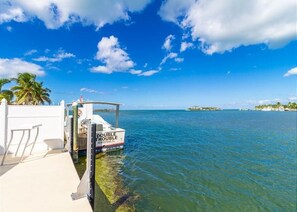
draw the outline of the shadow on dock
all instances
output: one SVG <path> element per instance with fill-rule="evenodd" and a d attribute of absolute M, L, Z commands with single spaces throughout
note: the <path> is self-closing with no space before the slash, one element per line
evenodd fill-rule
<path fill-rule="evenodd" d="M 12 169 L 21 163 L 26 163 L 41 159 L 54 154 L 59 153 L 62 151 L 60 150 L 50 150 L 50 151 L 38 153 L 36 153 L 32 155 L 25 155 L 22 161 L 20 161 L 21 157 L 19 155 L 15 156 L 14 154 L 9 154 L 7 155 L 3 164 L 4 165 L 0 165 L 0 176 L 4 175 L 5 174 Z M 3 155 L 0 155 L 0 164 L 3 158 Z"/>

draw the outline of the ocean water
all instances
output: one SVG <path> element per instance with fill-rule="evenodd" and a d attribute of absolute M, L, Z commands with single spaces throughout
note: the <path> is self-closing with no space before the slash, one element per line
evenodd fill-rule
<path fill-rule="evenodd" d="M 126 129 L 125 150 L 115 153 L 102 155 L 97 158 L 96 177 L 100 193 L 97 197 L 96 207 L 98 211 L 125 211 L 129 210 L 144 211 L 296 211 L 296 201 L 297 163 L 296 112 L 227 111 L 201 111 L 197 112 L 177 111 L 120 111 L 120 127 Z M 112 123 L 114 119 L 114 113 L 101 113 L 102 117 Z"/>

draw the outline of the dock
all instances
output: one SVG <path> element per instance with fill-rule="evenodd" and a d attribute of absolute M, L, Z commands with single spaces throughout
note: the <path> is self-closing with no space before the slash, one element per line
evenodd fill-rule
<path fill-rule="evenodd" d="M 42 211 L 45 212 L 54 211 L 65 212 L 71 211 L 73 212 L 78 211 L 91 212 L 92 209 L 87 198 L 83 198 L 76 200 L 72 200 L 71 194 L 76 192 L 77 187 L 80 181 L 69 153 L 56 150 L 51 152 L 47 152 L 42 154 L 35 154 L 27 158 L 20 163 L 16 163 L 13 158 L 5 160 L 7 161 L 4 166 L 0 166 L 0 212 L 23 211 L 38 212 Z"/>

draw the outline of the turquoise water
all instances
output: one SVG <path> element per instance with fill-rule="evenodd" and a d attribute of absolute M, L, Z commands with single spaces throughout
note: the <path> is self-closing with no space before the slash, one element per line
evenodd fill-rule
<path fill-rule="evenodd" d="M 224 111 L 203 111 L 197 112 L 175 111 L 120 111 L 120 126 L 126 130 L 126 141 L 124 151 L 118 154 L 105 155 L 105 160 L 113 161 L 114 170 L 120 178 L 124 188 L 135 198 L 130 202 L 137 211 L 272 211 L 296 211 L 296 169 L 297 165 L 296 150 L 296 112 Z M 114 114 L 110 113 L 101 114 L 107 121 L 112 122 Z"/>

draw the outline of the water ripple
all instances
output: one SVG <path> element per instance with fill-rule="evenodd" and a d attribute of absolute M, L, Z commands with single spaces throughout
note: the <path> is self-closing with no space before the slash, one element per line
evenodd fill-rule
<path fill-rule="evenodd" d="M 136 210 L 143 211 L 255 211 L 263 210 L 278 211 L 294 211 L 296 207 L 296 167 L 297 163 L 296 154 L 296 113 L 266 113 L 255 111 L 187 112 L 183 111 L 121 111 L 121 124 L 127 134 L 124 155 L 119 171 L 126 187 L 140 196 L 135 204 Z M 108 113 L 105 118 L 110 119 Z"/>

